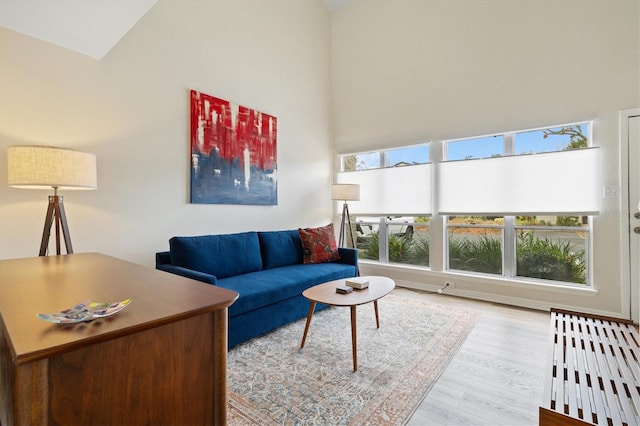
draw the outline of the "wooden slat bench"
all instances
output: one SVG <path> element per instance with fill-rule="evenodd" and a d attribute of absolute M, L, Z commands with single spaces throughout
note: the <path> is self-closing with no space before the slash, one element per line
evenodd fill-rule
<path fill-rule="evenodd" d="M 539 425 L 582 425 L 586 424 L 609 425 L 640 425 L 640 340 L 637 328 L 631 321 L 556 309 L 551 309 L 551 346 L 549 356 L 549 370 L 545 383 L 543 404 L 539 410 Z"/>

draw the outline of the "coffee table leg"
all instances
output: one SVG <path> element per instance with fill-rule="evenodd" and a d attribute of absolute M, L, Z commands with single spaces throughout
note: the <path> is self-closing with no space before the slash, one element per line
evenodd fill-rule
<path fill-rule="evenodd" d="M 379 317 L 378 304 L 377 300 L 374 301 L 374 306 L 376 322 L 377 327 L 379 330 L 380 326 Z"/>
<path fill-rule="evenodd" d="M 351 313 L 351 322 L 352 344 L 352 349 L 353 361 L 354 371 L 357 371 L 357 341 L 356 343 L 357 338 L 356 319 L 356 305 L 350 307 Z"/>
<path fill-rule="evenodd" d="M 316 301 L 312 301 L 311 300 L 309 309 L 305 327 L 301 345 L 301 348 L 305 347 L 304 346 L 308 331 L 314 311 L 316 305 Z"/>

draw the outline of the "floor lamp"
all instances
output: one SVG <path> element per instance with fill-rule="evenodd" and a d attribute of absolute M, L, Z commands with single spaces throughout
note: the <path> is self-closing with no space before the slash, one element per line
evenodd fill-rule
<path fill-rule="evenodd" d="M 61 243 L 60 236 L 61 230 L 63 236 L 67 253 L 72 254 L 73 250 L 62 197 L 58 195 L 58 189 L 95 189 L 97 184 L 96 159 L 95 155 L 67 149 L 44 146 L 9 146 L 7 152 L 8 168 L 8 185 L 17 188 L 46 189 L 54 188 L 54 195 L 48 197 L 49 201 L 40 247 L 39 256 L 47 255 L 52 224 L 54 225 L 56 241 L 56 254 L 61 255 Z"/>
<path fill-rule="evenodd" d="M 338 246 L 341 247 L 345 247 L 345 227 L 348 227 L 350 237 L 353 248 L 356 248 L 356 242 L 353 233 L 347 201 L 360 201 L 360 186 L 357 184 L 332 184 L 332 199 L 338 201 L 343 201 L 343 207 Z"/>

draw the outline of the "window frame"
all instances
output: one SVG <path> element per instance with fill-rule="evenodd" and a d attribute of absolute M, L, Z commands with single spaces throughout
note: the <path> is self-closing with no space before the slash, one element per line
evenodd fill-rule
<path fill-rule="evenodd" d="M 391 256 L 389 243 L 393 235 L 399 235 L 398 238 L 402 238 L 402 232 L 393 234 L 392 227 L 401 226 L 406 226 L 405 235 L 409 227 L 412 226 L 411 239 L 412 243 L 414 238 L 423 238 L 416 234 L 419 227 L 426 227 L 430 229 L 427 232 L 427 237 L 430 247 L 430 235 L 431 225 L 430 223 L 431 217 L 429 217 L 429 222 L 421 222 L 416 220 L 417 217 L 426 217 L 428 216 L 419 216 L 411 217 L 411 220 L 404 220 L 401 222 L 393 222 L 394 219 L 405 218 L 409 217 L 402 217 L 357 215 L 353 222 L 355 226 L 377 226 L 378 250 L 378 255 L 377 259 L 363 258 L 363 260 L 369 260 L 392 265 L 414 266 L 416 267 L 430 269 L 429 259 L 428 257 L 426 265 L 421 263 L 401 262 L 395 262 L 391 260 Z M 356 242 L 356 247 L 360 254 L 362 249 Z M 376 218 L 379 220 L 362 220 L 367 218 Z"/>
<path fill-rule="evenodd" d="M 555 284 L 567 287 L 593 288 L 593 215 L 587 215 L 587 223 L 579 228 L 568 226 L 555 226 L 517 225 L 514 213 L 499 215 L 505 219 L 503 225 L 470 225 L 449 225 L 449 216 L 438 213 L 438 206 L 434 206 L 434 211 L 429 220 L 441 220 L 442 238 L 431 238 L 432 227 L 429 223 L 429 253 L 442 250 L 442 271 L 482 276 L 505 278 L 512 280 L 544 284 Z M 584 245 L 585 273 L 586 283 L 579 283 L 542 279 L 517 275 L 517 255 L 518 231 L 533 229 L 575 232 L 584 232 L 588 234 Z M 465 270 L 451 269 L 449 255 L 450 227 L 489 228 L 501 229 L 502 271 L 501 275 Z M 593 147 L 593 121 L 586 120 L 572 123 L 540 127 L 529 129 L 471 137 L 423 142 L 416 144 L 401 146 L 393 146 L 388 148 L 357 153 L 339 154 L 341 172 L 345 171 L 345 157 L 378 153 L 380 161 L 380 168 L 387 167 L 387 151 L 413 147 L 419 145 L 426 145 L 429 150 L 429 163 L 433 164 L 431 184 L 432 184 L 432 197 L 437 198 L 438 163 L 447 161 L 448 144 L 463 140 L 478 139 L 489 137 L 502 136 L 503 155 L 531 155 L 530 151 L 515 154 L 517 134 L 586 125 L 587 147 Z M 393 263 L 389 261 L 389 227 L 394 223 L 388 223 L 384 216 L 378 215 L 379 252 L 377 260 L 368 259 L 366 260 L 391 265 L 408 265 L 404 263 Z M 417 268 L 432 270 L 432 266 L 408 264 Z M 574 216 L 565 212 L 557 212 L 556 216 Z M 355 169 L 356 172 L 370 169 Z M 577 212 L 576 216 L 586 216 Z M 429 264 L 433 258 L 429 255 Z M 442 241 L 435 246 L 435 241 Z M 468 161 L 463 159 L 454 161 Z M 475 159 L 490 157 L 471 158 Z"/>
<path fill-rule="evenodd" d="M 503 225 L 471 224 L 449 224 L 449 216 L 444 216 L 444 247 L 445 271 L 474 275 L 493 276 L 521 281 L 534 282 L 584 288 L 584 287 L 593 288 L 591 247 L 593 231 L 592 226 L 592 216 L 587 216 L 587 223 L 580 227 L 553 225 L 516 225 L 516 216 L 501 216 L 504 220 Z M 517 266 L 518 255 L 517 250 L 518 230 L 534 230 L 560 232 L 586 232 L 589 238 L 585 238 L 584 251 L 584 258 L 586 263 L 585 274 L 585 282 L 581 283 L 537 278 L 518 275 Z M 501 229 L 502 261 L 502 274 L 497 274 L 451 268 L 450 255 L 450 228 L 489 229 Z"/>

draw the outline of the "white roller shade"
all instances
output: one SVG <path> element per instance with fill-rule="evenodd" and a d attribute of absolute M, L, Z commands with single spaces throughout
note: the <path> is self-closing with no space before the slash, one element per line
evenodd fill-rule
<path fill-rule="evenodd" d="M 599 213 L 601 198 L 599 148 L 586 148 L 584 149 L 474 160 L 467 160 L 444 162 L 439 165 L 439 210 L 441 215 L 468 214 L 491 215 L 544 214 L 558 215 L 565 214 L 592 215 Z"/>
<path fill-rule="evenodd" d="M 421 164 L 408 166 L 383 168 L 351 172 L 340 172 L 337 177 L 337 183 L 344 184 L 348 183 L 360 185 L 360 201 L 349 201 L 349 209 L 351 214 L 369 215 L 397 215 L 426 216 L 432 214 L 431 197 L 431 164 Z"/>

